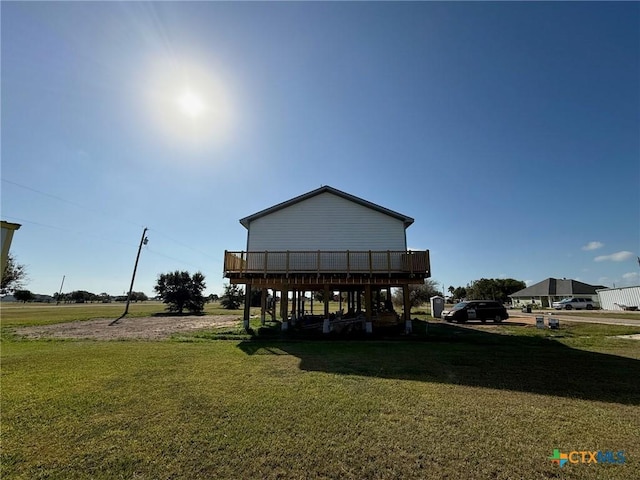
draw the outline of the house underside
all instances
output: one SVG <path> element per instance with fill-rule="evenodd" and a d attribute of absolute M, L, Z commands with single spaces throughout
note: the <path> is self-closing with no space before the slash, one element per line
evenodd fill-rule
<path fill-rule="evenodd" d="M 246 298 L 243 324 L 248 328 L 251 291 L 258 289 L 262 292 L 261 303 L 261 319 L 283 320 L 283 328 L 320 329 L 325 332 L 347 330 L 360 326 L 366 329 L 382 326 L 396 325 L 410 320 L 409 285 L 422 284 L 430 275 L 429 251 L 317 251 L 225 252 L 224 275 L 233 284 L 245 285 Z M 392 288 L 403 288 L 404 302 L 402 315 L 396 314 L 390 301 Z M 339 306 L 337 311 L 331 313 L 329 303 L 337 291 Z M 314 292 L 322 292 L 323 302 L 314 302 Z"/>

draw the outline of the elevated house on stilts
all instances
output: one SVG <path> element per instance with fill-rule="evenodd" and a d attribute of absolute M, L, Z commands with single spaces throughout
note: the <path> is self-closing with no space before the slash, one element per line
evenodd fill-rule
<path fill-rule="evenodd" d="M 282 328 L 318 328 L 325 333 L 358 328 L 369 331 L 379 326 L 404 325 L 407 331 L 411 331 L 409 299 L 409 285 L 423 283 L 430 275 L 429 251 L 408 251 L 405 230 L 414 222 L 412 218 L 328 186 L 324 186 L 241 219 L 240 223 L 248 230 L 246 251 L 225 251 L 224 275 L 233 284 L 245 284 L 246 297 L 244 315 L 244 327 L 249 328 L 249 309 L 252 290 L 261 289 L 261 319 L 282 319 Z M 404 310 L 398 315 L 390 301 L 392 288 L 403 288 Z M 323 292 L 324 308 L 313 308 L 314 292 Z M 337 311 L 331 312 L 329 302 L 337 293 L 340 304 Z"/>

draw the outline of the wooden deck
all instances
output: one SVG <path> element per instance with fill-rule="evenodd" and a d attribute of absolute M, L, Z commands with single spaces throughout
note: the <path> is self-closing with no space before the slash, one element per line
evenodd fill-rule
<path fill-rule="evenodd" d="M 269 284 L 276 280 L 278 284 L 285 278 L 293 283 L 316 284 L 343 284 L 384 283 L 390 279 L 414 279 L 419 282 L 430 276 L 430 267 L 429 250 L 426 251 L 283 251 L 241 252 L 225 251 L 224 266 L 224 275 L 234 283 L 242 283 L 246 281 L 256 284 Z"/>

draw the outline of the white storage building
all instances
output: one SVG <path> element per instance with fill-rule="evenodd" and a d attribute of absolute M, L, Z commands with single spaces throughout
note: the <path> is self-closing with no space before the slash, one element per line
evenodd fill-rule
<path fill-rule="evenodd" d="M 611 288 L 597 290 L 600 305 L 603 310 L 629 310 L 636 309 L 640 310 L 640 286 L 633 286 L 629 287 Z"/>

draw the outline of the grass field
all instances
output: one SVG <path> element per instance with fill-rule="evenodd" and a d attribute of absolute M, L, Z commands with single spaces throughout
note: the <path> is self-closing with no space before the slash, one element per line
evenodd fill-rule
<path fill-rule="evenodd" d="M 23 340 L 11 333 L 12 327 L 82 319 L 95 314 L 88 306 L 68 306 L 53 312 L 45 308 L 4 309 L 1 361 L 2 478 L 95 479 L 257 478 L 502 479 L 557 478 L 580 479 L 636 479 L 640 477 L 640 341 L 615 337 L 640 332 L 640 328 L 589 324 L 567 324 L 559 331 L 539 330 L 529 326 L 464 327 L 432 322 L 425 337 L 426 323 L 416 322 L 415 337 L 347 341 L 286 339 L 274 328 L 258 339 L 239 334 L 234 340 L 212 340 L 214 332 L 183 334 L 166 341 L 107 341 Z M 625 451 L 625 464 L 568 464 L 560 469 L 548 459 L 554 451 Z M 161 305 L 133 304 L 132 313 L 142 316 L 163 310 Z"/>
<path fill-rule="evenodd" d="M 545 309 L 539 311 L 548 314 L 554 315 L 571 316 L 587 318 L 616 318 L 640 320 L 640 312 L 624 311 L 587 311 L 565 310 Z M 533 311 L 538 312 L 538 309 Z"/>
<path fill-rule="evenodd" d="M 58 305 L 52 304 L 25 304 L 13 303 L 1 305 L 2 321 L 2 327 L 11 327 L 33 325 L 44 325 L 65 322 L 86 320 L 94 318 L 118 318 L 124 311 L 125 303 L 103 303 L 65 304 Z M 145 317 L 165 312 L 165 306 L 162 302 L 154 301 L 130 303 L 128 318 Z M 204 313 L 210 315 L 235 313 L 242 317 L 243 310 L 225 310 L 217 303 L 206 303 Z M 259 309 L 254 309 L 255 314 Z"/>

